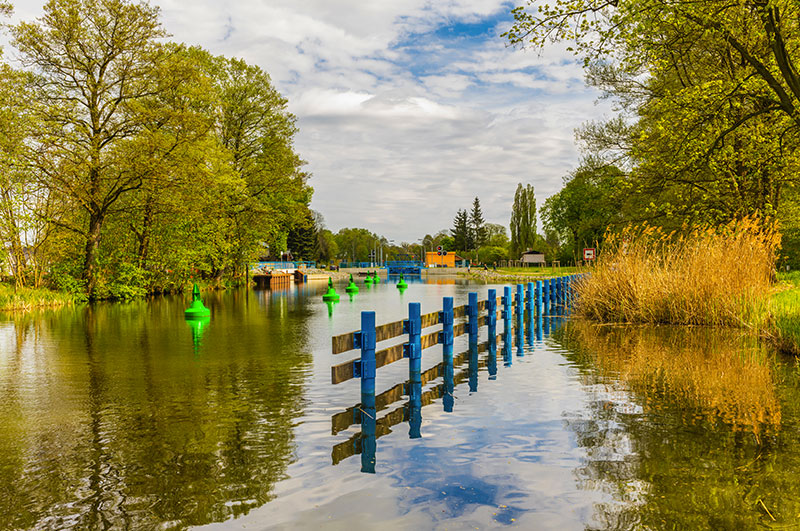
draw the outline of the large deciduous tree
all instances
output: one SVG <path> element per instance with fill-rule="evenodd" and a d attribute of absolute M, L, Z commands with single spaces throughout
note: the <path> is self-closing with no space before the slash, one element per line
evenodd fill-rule
<path fill-rule="evenodd" d="M 133 168 L 124 161 L 130 154 L 125 147 L 148 126 L 147 116 L 139 106 L 154 93 L 158 83 L 156 77 L 163 54 L 155 39 L 166 36 L 158 20 L 158 9 L 143 3 L 135 4 L 122 0 L 51 0 L 44 5 L 44 15 L 35 23 L 22 22 L 12 28 L 13 43 L 21 53 L 23 63 L 37 75 L 38 103 L 34 109 L 42 124 L 35 161 L 43 185 L 81 213 L 81 218 L 69 223 L 69 228 L 79 233 L 84 239 L 82 275 L 89 295 L 94 296 L 97 278 L 97 260 L 103 225 L 115 204 L 127 193 L 137 189 L 150 177 L 149 168 Z"/>
<path fill-rule="evenodd" d="M 630 192 L 637 204 L 627 213 L 631 219 L 658 220 L 660 224 L 718 223 L 757 212 L 782 217 L 786 200 L 797 202 L 800 132 L 800 4 L 793 0 L 674 1 L 652 0 L 558 0 L 549 4 L 514 8 L 515 24 L 506 35 L 512 43 L 542 46 L 551 40 L 567 40 L 586 63 L 589 81 L 617 98 L 623 119 L 585 129 L 584 136 L 592 153 L 610 156 L 629 172 Z"/>

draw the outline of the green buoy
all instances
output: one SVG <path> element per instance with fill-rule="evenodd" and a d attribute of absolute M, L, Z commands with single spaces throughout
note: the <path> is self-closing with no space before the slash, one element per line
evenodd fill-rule
<path fill-rule="evenodd" d="M 365 278 L 365 285 L 370 286 L 372 285 L 373 281 L 373 279 L 370 273 L 368 272 L 366 277 Z"/>
<path fill-rule="evenodd" d="M 200 296 L 200 291 L 198 286 L 195 282 L 192 294 L 192 302 L 189 308 L 185 309 L 185 319 L 201 319 L 206 317 L 210 317 L 210 310 L 204 306 Z"/>
<path fill-rule="evenodd" d="M 380 283 L 380 277 L 377 272 L 376 270 L 373 274 L 373 283 L 378 284 L 376 283 Z"/>
<path fill-rule="evenodd" d="M 337 302 L 340 300 L 340 296 L 336 292 L 333 285 L 332 278 L 333 277 L 329 277 L 328 288 L 327 292 L 322 297 L 323 301 L 328 302 Z"/>
<path fill-rule="evenodd" d="M 400 277 L 396 287 L 401 290 L 404 290 L 408 288 L 408 284 L 405 282 L 403 274 L 400 274 Z"/>
<path fill-rule="evenodd" d="M 358 287 L 354 282 L 352 274 L 351 274 L 349 278 L 349 283 L 347 287 L 345 289 L 346 293 L 351 294 L 355 294 L 359 292 L 359 288 Z"/>

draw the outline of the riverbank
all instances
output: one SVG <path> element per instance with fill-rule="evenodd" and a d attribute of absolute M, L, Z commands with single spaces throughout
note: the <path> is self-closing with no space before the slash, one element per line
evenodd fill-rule
<path fill-rule="evenodd" d="M 54 308 L 68 306 L 72 305 L 75 300 L 74 296 L 68 293 L 55 291 L 45 288 L 31 288 L 29 287 L 15 288 L 6 284 L 0 284 L 0 311 L 28 311 L 39 308 Z"/>
<path fill-rule="evenodd" d="M 771 327 L 768 335 L 780 351 L 800 357 L 800 271 L 787 273 L 778 275 L 779 282 L 777 289 L 770 298 Z"/>
<path fill-rule="evenodd" d="M 579 268 L 573 267 L 528 267 L 524 268 L 502 268 L 485 270 L 481 268 L 472 268 L 467 272 L 459 273 L 470 279 L 486 283 L 499 283 L 503 282 L 522 283 L 530 282 L 547 278 L 558 277 L 577 273 Z"/>

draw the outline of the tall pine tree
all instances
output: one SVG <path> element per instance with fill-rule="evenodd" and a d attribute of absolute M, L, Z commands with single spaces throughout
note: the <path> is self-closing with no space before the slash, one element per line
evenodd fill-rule
<path fill-rule="evenodd" d="M 455 218 L 454 219 L 454 226 L 451 230 L 452 238 L 453 236 L 455 251 L 468 251 L 471 239 L 469 217 L 467 211 L 462 209 L 459 209 Z"/>
<path fill-rule="evenodd" d="M 472 248 L 479 249 L 486 241 L 486 231 L 484 226 L 485 222 L 482 213 L 479 198 L 475 197 L 470 217 L 470 225 L 473 242 Z"/>

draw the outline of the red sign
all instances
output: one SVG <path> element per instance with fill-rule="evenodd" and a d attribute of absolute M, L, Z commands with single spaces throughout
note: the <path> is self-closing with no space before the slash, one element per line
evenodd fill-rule
<path fill-rule="evenodd" d="M 596 255 L 596 248 L 584 248 L 583 251 L 583 256 L 584 260 L 594 260 Z"/>

